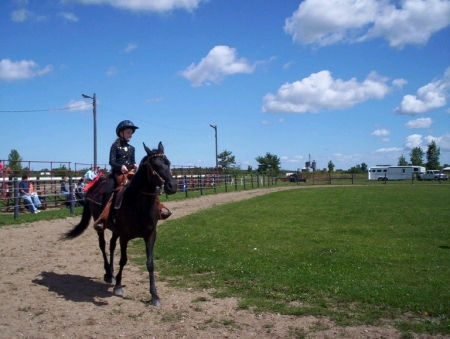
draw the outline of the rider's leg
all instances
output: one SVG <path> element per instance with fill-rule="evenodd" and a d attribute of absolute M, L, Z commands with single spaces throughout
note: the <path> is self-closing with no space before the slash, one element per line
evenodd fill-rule
<path fill-rule="evenodd" d="M 105 227 L 104 226 L 104 225 L 106 221 L 107 215 L 104 215 L 105 209 L 109 200 L 110 200 L 116 186 L 116 183 L 117 179 L 115 175 L 111 174 L 108 178 L 105 184 L 105 190 L 103 194 L 102 201 L 102 212 L 100 216 L 96 221 L 94 224 L 94 229 L 98 231 L 103 231 Z"/>

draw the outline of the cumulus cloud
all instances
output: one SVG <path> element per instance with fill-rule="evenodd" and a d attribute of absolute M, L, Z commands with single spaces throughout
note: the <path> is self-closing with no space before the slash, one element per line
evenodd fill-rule
<path fill-rule="evenodd" d="M 252 65 L 244 58 L 237 59 L 236 49 L 225 46 L 215 46 L 197 65 L 193 63 L 185 70 L 181 72 L 181 75 L 191 82 L 192 86 L 197 87 L 203 84 L 220 83 L 225 76 L 241 73 L 252 73 L 256 66 L 256 64 Z"/>
<path fill-rule="evenodd" d="M 390 91 L 390 87 L 386 84 L 387 78 L 378 76 L 374 71 L 362 82 L 359 82 L 354 78 L 347 81 L 340 79 L 333 79 L 329 70 L 325 70 L 312 74 L 308 77 L 292 83 L 287 83 L 281 86 L 276 94 L 266 94 L 263 99 L 262 112 L 293 112 L 297 113 L 316 112 L 323 108 L 328 109 L 344 109 L 349 108 L 357 104 L 373 98 L 381 99 Z"/>
<path fill-rule="evenodd" d="M 431 141 L 435 141 L 437 146 L 442 150 L 446 151 L 450 151 L 450 133 L 447 133 L 440 137 L 430 136 L 432 135 L 430 135 L 424 138 L 426 142 L 427 145 L 431 143 Z"/>
<path fill-rule="evenodd" d="M 304 0 L 292 16 L 286 19 L 284 28 L 286 33 L 293 35 L 293 41 L 305 44 L 314 44 L 318 46 L 324 46 L 340 42 L 359 42 L 375 38 L 383 38 L 389 41 L 390 47 L 401 48 L 408 44 L 425 44 L 429 39 L 431 35 L 444 28 L 450 24 L 450 2 L 439 0 L 404 0 L 400 2 L 391 0 Z"/>
<path fill-rule="evenodd" d="M 69 12 L 62 12 L 58 14 L 58 15 L 65 19 L 65 20 L 75 22 L 79 21 L 78 17 L 74 14 Z"/>
<path fill-rule="evenodd" d="M 136 49 L 137 48 L 137 44 L 129 43 L 125 49 L 124 50 L 125 53 L 128 53 Z"/>
<path fill-rule="evenodd" d="M 9 59 L 2 59 L 0 62 L 0 80 L 8 81 L 12 81 L 32 78 L 37 76 L 41 76 L 49 72 L 53 69 L 53 65 L 48 65 L 42 69 L 40 68 L 38 64 L 31 60 L 23 60 L 14 62 Z"/>
<path fill-rule="evenodd" d="M 378 129 L 371 133 L 371 135 L 376 136 L 386 136 L 390 135 L 390 131 L 385 129 Z"/>
<path fill-rule="evenodd" d="M 113 7 L 125 9 L 135 11 L 164 12 L 170 11 L 178 9 L 183 9 L 188 11 L 192 11 L 196 9 L 201 2 L 205 2 L 208 0 L 73 0 L 80 3 L 90 5 L 109 5 Z"/>
<path fill-rule="evenodd" d="M 446 151 L 450 151 L 450 133 L 447 133 L 440 137 L 438 137 L 429 135 L 423 138 L 422 135 L 415 134 L 411 135 L 406 138 L 405 147 L 411 149 L 415 147 L 420 147 L 426 149 L 427 145 L 431 143 L 434 140 L 437 146 L 442 150 Z"/>
<path fill-rule="evenodd" d="M 400 105 L 393 111 L 399 114 L 413 115 L 423 113 L 433 109 L 439 108 L 445 106 L 447 102 L 447 98 L 449 94 L 450 86 L 450 66 L 445 72 L 443 77 L 420 88 L 418 90 L 416 95 L 405 95 Z"/>
<path fill-rule="evenodd" d="M 421 147 L 422 145 L 422 135 L 414 134 L 406 137 L 405 147 L 408 148 L 412 149 L 416 147 Z"/>
<path fill-rule="evenodd" d="M 430 118 L 421 118 L 417 119 L 408 121 L 405 125 L 406 128 L 417 129 L 422 128 L 426 128 L 430 127 L 433 122 L 434 121 Z"/>

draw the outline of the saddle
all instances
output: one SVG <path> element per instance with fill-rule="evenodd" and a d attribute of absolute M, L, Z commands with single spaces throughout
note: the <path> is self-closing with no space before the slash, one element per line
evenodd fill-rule
<path fill-rule="evenodd" d="M 94 223 L 95 224 L 99 223 L 102 220 L 108 220 L 110 213 L 112 203 L 114 202 L 114 209 L 120 209 L 123 198 L 123 195 L 126 189 L 129 185 L 135 173 L 131 171 L 127 172 L 127 173 L 119 175 L 117 179 L 118 185 L 111 196 L 109 200 L 106 204 L 100 216 Z M 172 213 L 168 208 L 159 201 L 158 195 L 157 194 L 155 200 L 159 214 L 159 220 L 164 220 L 168 218 Z"/>

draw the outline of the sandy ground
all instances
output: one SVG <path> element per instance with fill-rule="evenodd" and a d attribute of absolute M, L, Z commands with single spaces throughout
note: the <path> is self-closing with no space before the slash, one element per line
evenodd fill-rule
<path fill-rule="evenodd" d="M 148 274 L 129 262 L 124 271 L 123 282 L 125 286 L 123 298 L 112 295 L 112 286 L 103 282 L 103 266 L 95 232 L 91 227 L 79 238 L 69 241 L 59 241 L 59 236 L 78 222 L 80 218 L 69 218 L 65 220 L 35 223 L 16 227 L 5 227 L 0 229 L 0 257 L 1 266 L 0 289 L 0 338 L 186 338 L 372 338 L 401 339 L 401 333 L 391 327 L 337 327 L 327 318 L 284 316 L 273 314 L 256 314 L 250 310 L 238 310 L 236 299 L 215 299 L 206 291 L 179 290 L 157 280 L 157 288 L 163 307 L 149 306 Z M 228 193 L 175 202 L 165 204 L 174 212 L 171 220 L 218 204 L 247 199 L 270 192 L 299 187 L 293 186 Z M 444 338 L 443 336 L 413 335 L 408 338 Z M 164 227 L 164 221 L 157 226 Z"/>

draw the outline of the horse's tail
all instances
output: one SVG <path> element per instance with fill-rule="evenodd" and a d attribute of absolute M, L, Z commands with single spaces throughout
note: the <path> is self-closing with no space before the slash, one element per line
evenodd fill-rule
<path fill-rule="evenodd" d="M 83 212 L 80 223 L 76 225 L 73 229 L 65 233 L 61 236 L 60 240 L 68 240 L 73 239 L 81 235 L 86 229 L 89 225 L 91 217 L 90 202 L 89 204 L 87 200 L 85 200 L 84 209 L 83 207 Z"/>

